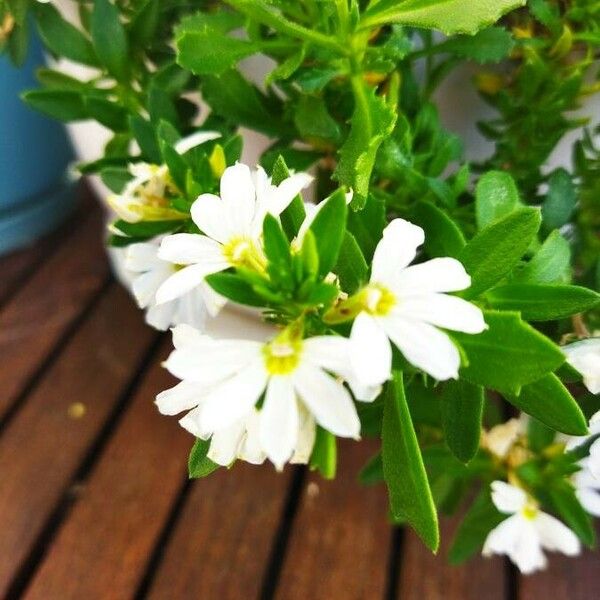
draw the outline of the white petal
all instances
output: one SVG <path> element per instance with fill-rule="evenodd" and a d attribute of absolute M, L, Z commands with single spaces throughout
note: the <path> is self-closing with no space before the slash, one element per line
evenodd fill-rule
<path fill-rule="evenodd" d="M 153 269 L 162 263 L 157 254 L 158 249 L 158 245 L 154 243 L 136 243 L 128 246 L 125 251 L 125 260 L 124 265 L 127 270 L 138 272 L 145 272 Z"/>
<path fill-rule="evenodd" d="M 322 367 L 326 370 L 342 376 L 349 370 L 349 359 L 350 343 L 348 339 L 340 336 L 328 335 L 324 335 L 305 339 L 303 343 L 303 350 L 302 359 L 308 361 L 313 365 Z"/>
<path fill-rule="evenodd" d="M 441 381 L 453 378 L 458 378 L 458 371 L 460 364 L 460 355 L 458 350 L 447 335 L 434 327 L 425 323 L 413 322 L 390 315 L 380 320 L 390 338 L 410 363 L 421 369 L 436 379 Z"/>
<path fill-rule="evenodd" d="M 260 421 L 259 412 L 255 409 L 246 420 L 246 432 L 237 456 L 243 460 L 252 464 L 258 465 L 264 462 L 266 455 L 261 446 L 260 441 Z"/>
<path fill-rule="evenodd" d="M 148 308 L 145 315 L 145 320 L 148 325 L 160 331 L 166 331 L 175 322 L 174 318 L 178 307 L 178 300 L 176 300 L 159 305 L 153 305 Z"/>
<path fill-rule="evenodd" d="M 154 303 L 156 299 L 156 294 L 161 285 L 173 274 L 173 270 L 167 264 L 163 263 L 164 266 L 160 267 L 137 276 L 132 282 L 131 287 L 132 292 L 140 308 L 145 308 Z"/>
<path fill-rule="evenodd" d="M 162 241 L 158 254 L 161 259 L 177 265 L 189 265 L 199 263 L 214 265 L 224 265 L 223 268 L 227 268 L 228 264 L 223 255 L 221 244 L 206 236 L 195 234 L 180 233 L 166 236 Z"/>
<path fill-rule="evenodd" d="M 270 195 L 266 208 L 266 212 L 278 217 L 289 205 L 292 201 L 301 191 L 309 186 L 313 182 L 313 177 L 306 173 L 297 173 L 292 175 L 280 183 Z"/>
<path fill-rule="evenodd" d="M 203 405 L 202 416 L 202 425 L 206 430 L 215 431 L 229 426 L 237 420 L 248 416 L 263 392 L 267 383 L 268 375 L 261 360 L 254 361 L 237 373 L 225 381 L 217 385 L 206 397 Z"/>
<path fill-rule="evenodd" d="M 164 365 L 172 374 L 181 379 L 203 384 L 207 386 L 213 385 L 226 379 L 260 359 L 262 359 L 261 352 L 262 345 L 258 342 L 234 340 L 211 340 L 210 343 L 193 347 L 189 349 L 174 350 L 169 356 Z"/>
<path fill-rule="evenodd" d="M 196 437 L 203 439 L 210 437 L 210 432 L 205 431 L 202 427 L 200 423 L 202 407 L 198 406 L 189 412 L 183 417 L 179 421 L 180 426 Z"/>
<path fill-rule="evenodd" d="M 600 338 L 596 337 L 580 341 L 563 347 L 562 349 L 566 356 L 569 363 L 583 375 L 583 380 L 585 385 L 592 394 L 600 394 Z"/>
<path fill-rule="evenodd" d="M 286 376 L 272 376 L 269 381 L 263 406 L 260 412 L 260 442 L 267 456 L 279 471 L 291 456 L 297 441 L 299 425 L 299 417 L 296 397 L 291 378 Z"/>
<path fill-rule="evenodd" d="M 523 574 L 529 574 L 547 568 L 547 560 L 542 550 L 540 540 L 530 520 L 521 519 L 512 551 L 508 553 L 509 558 L 514 562 Z"/>
<path fill-rule="evenodd" d="M 424 241 L 424 233 L 423 229 L 402 219 L 393 219 L 383 231 L 383 237 L 378 244 L 374 254 L 373 260 L 371 281 L 385 284 L 394 281 L 400 272 L 415 258 L 417 249 Z"/>
<path fill-rule="evenodd" d="M 600 517 L 600 493 L 592 489 L 586 488 L 580 488 L 576 490 L 577 498 L 586 512 L 595 517 Z"/>
<path fill-rule="evenodd" d="M 184 154 L 191 149 L 207 142 L 221 137 L 221 133 L 216 131 L 198 131 L 179 140 L 174 146 L 175 151 L 180 154 Z"/>
<path fill-rule="evenodd" d="M 488 535 L 484 543 L 482 554 L 485 556 L 490 556 L 494 554 L 507 554 L 512 551 L 522 520 L 519 515 L 512 515 L 499 523 Z"/>
<path fill-rule="evenodd" d="M 216 292 L 211 286 L 204 282 L 200 287 L 200 292 L 202 296 L 205 307 L 211 317 L 216 317 L 227 302 L 227 299 Z"/>
<path fill-rule="evenodd" d="M 581 547 L 580 541 L 573 531 L 556 518 L 541 511 L 533 521 L 534 526 L 538 533 L 543 547 L 551 551 L 558 551 L 570 556 L 576 555 L 580 553 Z"/>
<path fill-rule="evenodd" d="M 338 382 L 318 368 L 302 363 L 293 374 L 294 385 L 302 400 L 320 425 L 332 433 L 341 437 L 349 437 L 358 439 L 360 431 L 360 422 L 356 410 L 349 393 L 342 384 Z"/>
<path fill-rule="evenodd" d="M 462 290 L 468 288 L 471 283 L 471 279 L 460 262 L 454 258 L 444 257 L 430 260 L 420 264 L 409 266 L 396 276 L 393 282 L 393 289 L 398 295 L 402 296 L 432 292 L 449 292 Z"/>
<path fill-rule="evenodd" d="M 202 291 L 203 283 L 182 296 L 174 302 L 176 310 L 172 318 L 173 324 L 188 324 L 200 331 L 204 329 L 206 324 L 207 312 Z M 167 306 L 172 303 L 166 303 Z"/>
<path fill-rule="evenodd" d="M 234 225 L 230 219 L 230 212 L 227 207 L 219 197 L 212 194 L 201 194 L 191 206 L 191 215 L 194 222 L 203 233 L 207 236 L 223 244 L 227 243 L 236 233 Z"/>
<path fill-rule="evenodd" d="M 242 438 L 245 432 L 245 420 L 241 419 L 226 428 L 215 432 L 212 437 L 207 457 L 214 462 L 222 466 L 229 466 L 236 458 L 242 442 Z"/>
<path fill-rule="evenodd" d="M 316 425 L 313 415 L 301 404 L 298 405 L 300 420 L 300 424 L 297 443 L 293 455 L 289 461 L 293 464 L 308 464 L 312 453 L 316 436 Z"/>
<path fill-rule="evenodd" d="M 202 334 L 199 330 L 188 324 L 180 324 L 172 328 L 172 339 L 174 347 L 178 349 L 201 347 L 201 345 L 206 344 L 211 342 L 211 338 Z"/>
<path fill-rule="evenodd" d="M 522 509 L 527 504 L 527 495 L 522 489 L 502 481 L 496 480 L 491 483 L 492 495 L 492 500 L 499 511 L 508 514 L 515 513 Z"/>
<path fill-rule="evenodd" d="M 424 321 L 436 326 L 451 330 L 474 334 L 484 331 L 486 327 L 482 311 L 476 306 L 467 301 L 457 297 L 438 293 L 431 293 L 418 296 L 412 296 L 402 299 L 394 308 L 394 314 L 416 321 Z"/>
<path fill-rule="evenodd" d="M 600 480 L 600 437 L 590 446 L 589 455 L 589 468 L 590 472 L 595 478 Z"/>
<path fill-rule="evenodd" d="M 187 266 L 182 269 L 175 272 L 160 286 L 156 293 L 156 302 L 159 304 L 173 300 L 187 293 L 202 283 L 206 275 L 224 270 L 228 266 L 218 265 L 216 263 L 211 265 L 201 264 L 196 264 Z"/>
<path fill-rule="evenodd" d="M 350 365 L 358 381 L 365 386 L 378 386 L 390 378 L 392 362 L 392 349 L 386 333 L 378 320 L 363 312 L 358 315 L 353 323 L 350 338 Z"/>
<path fill-rule="evenodd" d="M 233 224 L 235 231 L 239 234 L 250 234 L 251 227 L 256 207 L 256 195 L 253 178 L 249 166 L 239 163 L 225 169 L 220 182 L 220 190 L 221 198 L 228 211 L 230 220 Z"/>
<path fill-rule="evenodd" d="M 156 397 L 155 402 L 160 413 L 164 415 L 174 415 L 193 408 L 199 404 L 202 400 L 203 388 L 197 384 L 183 381 L 171 388 L 160 392 Z"/>

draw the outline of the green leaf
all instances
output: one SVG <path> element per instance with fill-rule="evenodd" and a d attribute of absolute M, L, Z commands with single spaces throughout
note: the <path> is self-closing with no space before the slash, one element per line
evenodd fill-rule
<path fill-rule="evenodd" d="M 294 122 L 301 137 L 308 141 L 329 141 L 336 144 L 340 141 L 341 133 L 338 123 L 331 116 L 323 99 L 316 96 L 301 96 L 297 103 L 294 118 Z"/>
<path fill-rule="evenodd" d="M 465 246 L 458 258 L 462 263 L 472 279 L 471 287 L 462 294 L 466 298 L 473 298 L 500 281 L 511 271 L 525 253 L 535 237 L 540 225 L 541 220 L 539 210 L 532 208 L 522 208 L 510 214 L 481 231 Z"/>
<path fill-rule="evenodd" d="M 209 74 L 218 75 L 232 68 L 241 60 L 259 51 L 260 46 L 251 42 L 231 37 L 226 33 L 218 31 L 205 22 L 194 29 L 190 26 L 182 30 L 176 38 L 177 58 L 178 64 L 198 75 L 205 75 Z"/>
<path fill-rule="evenodd" d="M 304 206 L 301 196 L 297 195 L 281 214 L 280 219 L 283 228 L 287 236 L 290 241 L 296 237 L 301 226 L 306 216 L 306 212 Z M 273 184 L 278 185 L 290 176 L 286 163 L 281 154 L 276 160 L 273 166 L 271 178 Z"/>
<path fill-rule="evenodd" d="M 433 47 L 437 52 L 442 51 L 451 53 L 460 58 L 475 61 L 480 64 L 500 61 L 509 55 L 514 45 L 512 34 L 502 27 L 488 27 L 471 36 L 457 36 Z"/>
<path fill-rule="evenodd" d="M 56 55 L 90 66 L 98 66 L 98 59 L 91 42 L 80 30 L 62 18 L 59 12 L 50 4 L 35 3 L 35 11 L 39 33 L 47 48 Z"/>
<path fill-rule="evenodd" d="M 548 231 L 559 228 L 568 223 L 575 209 L 577 198 L 577 192 L 571 176 L 566 170 L 561 168 L 554 171 L 551 175 L 548 181 L 548 193 L 542 205 L 542 214 L 544 229 Z"/>
<path fill-rule="evenodd" d="M 238 275 L 230 273 L 214 273 L 206 277 L 206 281 L 216 292 L 229 299 L 240 304 L 256 307 L 264 307 L 269 304 L 261 295 L 254 290 L 252 284 L 243 279 Z"/>
<path fill-rule="evenodd" d="M 153 40 L 160 22 L 160 0 L 147 0 L 140 8 L 131 20 L 129 29 L 132 42 L 140 48 L 145 49 Z"/>
<path fill-rule="evenodd" d="M 460 343 L 468 358 L 468 364 L 463 366 L 460 371 L 461 377 L 472 383 L 510 394 L 518 394 L 523 386 L 536 381 L 557 368 L 566 360 L 559 348 L 545 336 L 523 321 L 517 313 L 489 311 L 484 311 L 484 317 L 489 329 L 477 335 L 453 333 L 453 337 Z"/>
<path fill-rule="evenodd" d="M 155 129 L 152 124 L 141 116 L 135 115 L 130 117 L 130 127 L 143 155 L 146 160 L 155 164 L 162 162 L 162 157 Z"/>
<path fill-rule="evenodd" d="M 386 224 L 386 207 L 384 202 L 372 195 L 368 195 L 366 203 L 360 211 L 349 211 L 347 226 L 348 230 L 355 238 L 361 249 L 366 260 L 371 261 L 376 247 L 382 236 L 383 230 Z"/>
<path fill-rule="evenodd" d="M 539 453 L 552 443 L 554 441 L 556 434 L 555 430 L 547 426 L 537 419 L 532 417 L 528 419 L 527 431 L 528 445 L 534 452 Z"/>
<path fill-rule="evenodd" d="M 576 534 L 580 538 L 582 542 L 590 548 L 594 548 L 596 538 L 593 519 L 583 508 L 577 498 L 573 486 L 568 482 L 564 480 L 558 482 L 554 482 L 548 491 L 553 507 L 561 518 Z"/>
<path fill-rule="evenodd" d="M 600 304 L 600 295 L 589 288 L 571 285 L 554 285 L 515 283 L 494 288 L 485 294 L 485 298 L 493 308 L 511 311 L 519 311 L 523 319 L 530 321 L 545 321 L 559 319 L 592 309 Z"/>
<path fill-rule="evenodd" d="M 501 171 L 491 171 L 484 174 L 479 180 L 476 187 L 476 217 L 479 230 L 484 228 L 517 209 L 521 204 L 518 191 L 514 180 L 507 172 Z"/>
<path fill-rule="evenodd" d="M 448 555 L 449 562 L 454 565 L 462 563 L 470 558 L 481 549 L 489 532 L 502 522 L 507 517 L 499 512 L 493 503 L 488 486 L 479 494 L 467 512 L 457 531 Z"/>
<path fill-rule="evenodd" d="M 426 233 L 424 246 L 425 250 L 430 257 L 442 257 L 446 256 L 455 257 L 459 256 L 466 244 L 464 236 L 457 224 L 443 211 L 430 202 L 422 201 L 415 204 L 412 215 L 413 222 L 422 227 Z"/>
<path fill-rule="evenodd" d="M 92 118 L 113 131 L 118 132 L 124 132 L 128 131 L 128 112 L 118 104 L 105 99 L 93 96 L 84 96 L 84 103 L 90 118 Z"/>
<path fill-rule="evenodd" d="M 349 294 L 356 292 L 367 280 L 368 276 L 368 266 L 359 246 L 356 240 L 352 234 L 346 230 L 334 271 L 338 275 L 342 289 Z"/>
<path fill-rule="evenodd" d="M 204 440 L 197 438 L 191 450 L 188 460 L 188 475 L 190 479 L 201 478 L 205 477 L 209 475 L 219 468 L 219 465 L 210 460 L 207 456 L 210 446 L 210 440 Z"/>
<path fill-rule="evenodd" d="M 439 535 L 437 515 L 418 442 L 405 397 L 402 373 L 394 370 L 392 381 L 387 384 L 384 396 L 384 410 L 382 434 L 382 447 L 383 469 L 389 496 L 392 513 L 396 519 L 406 519 L 430 549 L 436 553 L 439 545 Z"/>
<path fill-rule="evenodd" d="M 438 29 L 447 34 L 463 33 L 474 34 L 479 30 L 498 21 L 502 15 L 516 8 L 525 4 L 525 0 L 454 0 L 406 0 L 402 2 L 395 0 L 381 0 L 373 4 L 362 16 L 359 28 L 371 28 L 385 24 L 394 23 L 415 27 Z"/>
<path fill-rule="evenodd" d="M 353 190 L 354 194 L 351 206 L 356 210 L 364 207 L 368 193 L 371 175 L 373 169 L 378 148 L 386 136 L 391 135 L 396 119 L 396 113 L 382 98 L 375 95 L 375 90 L 370 88 L 366 83 L 362 81 L 353 83 L 355 95 L 355 105 L 348 137 L 339 151 L 339 161 L 334 176 L 341 183 Z"/>
<path fill-rule="evenodd" d="M 123 220 L 117 220 L 111 225 L 124 234 L 130 237 L 143 238 L 147 239 L 165 233 L 174 231 L 182 226 L 182 220 L 152 221 L 142 221 L 135 223 L 130 223 Z M 107 169 L 102 171 L 104 179 L 104 174 Z"/>
<path fill-rule="evenodd" d="M 263 231 L 264 249 L 268 262 L 267 271 L 272 281 L 276 286 L 289 290 L 293 289 L 294 282 L 291 267 L 291 251 L 289 242 L 277 219 L 268 213 L 263 222 Z"/>
<path fill-rule="evenodd" d="M 46 89 L 30 90 L 22 95 L 22 99 L 31 107 L 51 117 L 60 121 L 67 122 L 87 119 L 89 116 L 83 97 L 80 93 L 68 90 Z"/>
<path fill-rule="evenodd" d="M 315 441 L 310 459 L 310 469 L 318 471 L 324 479 L 331 480 L 335 478 L 337 465 L 337 452 L 336 439 L 333 434 L 319 426 L 317 426 Z"/>
<path fill-rule="evenodd" d="M 101 171 L 101 177 L 104 184 L 112 191 L 118 194 L 120 194 L 125 186 L 133 177 L 126 167 L 111 167 L 109 166 Z"/>
<path fill-rule="evenodd" d="M 569 244 L 559 231 L 555 230 L 549 235 L 533 258 L 522 267 L 515 269 L 512 278 L 514 282 L 548 284 L 569 281 L 571 253 Z"/>
<path fill-rule="evenodd" d="M 579 436 L 587 433 L 587 421 L 579 406 L 570 393 L 555 374 L 550 373 L 533 383 L 523 386 L 519 394 L 505 394 L 507 400 L 515 406 L 555 430 L 566 434 Z"/>
<path fill-rule="evenodd" d="M 108 0 L 94 0 L 94 6 L 91 19 L 91 32 L 94 49 L 100 61 L 117 80 L 127 81 L 129 69 L 128 45 L 125 30 L 120 20 L 120 14 L 118 8 Z"/>
<path fill-rule="evenodd" d="M 475 455 L 479 447 L 481 433 L 484 399 L 483 388 L 464 381 L 449 381 L 444 386 L 442 397 L 442 420 L 445 441 L 455 456 L 464 463 L 469 462 Z"/>
<path fill-rule="evenodd" d="M 314 234 L 319 261 L 319 275 L 324 276 L 334 269 L 344 238 L 347 214 L 346 196 L 342 190 L 337 190 L 324 204 L 315 217 L 309 229 Z"/>

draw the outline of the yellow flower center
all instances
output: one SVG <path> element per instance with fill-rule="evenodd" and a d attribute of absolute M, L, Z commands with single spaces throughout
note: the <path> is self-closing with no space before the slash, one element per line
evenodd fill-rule
<path fill-rule="evenodd" d="M 292 372 L 297 368 L 300 358 L 302 347 L 301 341 L 292 341 L 285 339 L 280 339 L 280 337 L 265 345 L 263 350 L 266 368 L 270 375 L 286 375 Z"/>
<path fill-rule="evenodd" d="M 235 237 L 223 245 L 222 251 L 225 258 L 232 266 L 238 267 L 243 266 L 259 271 L 264 271 L 266 264 L 265 258 L 260 250 L 251 239 L 244 237 Z"/>
<path fill-rule="evenodd" d="M 526 519 L 531 520 L 535 519 L 539 512 L 537 504 L 533 502 L 528 502 L 525 506 L 521 511 L 521 513 Z"/>
<path fill-rule="evenodd" d="M 397 300 L 394 294 L 386 288 L 380 285 L 368 285 L 363 291 L 363 305 L 365 310 L 370 314 L 376 316 L 383 316 L 387 314 L 397 302 Z"/>

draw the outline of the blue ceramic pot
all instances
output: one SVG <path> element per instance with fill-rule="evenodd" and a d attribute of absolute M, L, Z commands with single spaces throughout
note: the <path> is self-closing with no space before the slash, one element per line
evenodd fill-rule
<path fill-rule="evenodd" d="M 73 205 L 75 196 L 72 183 L 67 182 L 67 166 L 74 157 L 63 126 L 29 109 L 18 96 L 21 92 L 38 86 L 34 74 L 36 68 L 45 63 L 39 39 L 33 38 L 26 63 L 20 68 L 15 68 L 5 56 L 0 56 L 0 254 L 24 245 L 58 225 L 69 213 Z"/>

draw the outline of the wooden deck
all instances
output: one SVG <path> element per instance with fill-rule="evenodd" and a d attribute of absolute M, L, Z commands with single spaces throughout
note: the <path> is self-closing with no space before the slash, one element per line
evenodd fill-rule
<path fill-rule="evenodd" d="M 259 468 L 241 464 L 202 481 L 188 482 L 185 465 L 192 438 L 178 426 L 176 419 L 160 416 L 152 403 L 156 392 L 174 383 L 159 362 L 169 352 L 170 340 L 145 326 L 141 314 L 126 293 L 111 279 L 102 245 L 102 217 L 93 200 L 83 193 L 77 228 L 70 222 L 59 233 L 0 261 L 0 597 L 51 600 L 160 599 L 243 600 L 255 598 L 297 599 L 534 600 L 592 600 L 600 598 L 600 556 L 588 553 L 576 561 L 553 556 L 549 572 L 523 579 L 501 559 L 477 560 L 462 568 L 447 567 L 444 555 L 454 524 L 443 523 L 444 546 L 438 557 L 431 556 L 411 532 L 392 528 L 386 521 L 386 498 L 382 488 L 360 488 L 355 474 L 374 448 L 368 444 L 341 443 L 339 475 L 335 482 L 324 482 L 303 468 L 289 468 L 279 475 L 268 465 Z"/>

